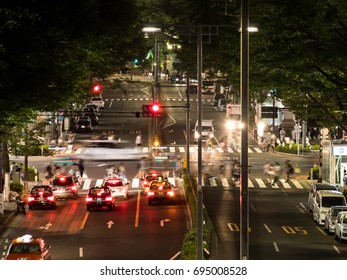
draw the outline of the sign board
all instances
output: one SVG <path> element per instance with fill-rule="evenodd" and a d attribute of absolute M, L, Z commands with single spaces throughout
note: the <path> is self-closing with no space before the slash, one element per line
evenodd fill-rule
<path fill-rule="evenodd" d="M 333 155 L 338 156 L 347 156 L 347 145 L 334 145 L 333 148 Z"/>

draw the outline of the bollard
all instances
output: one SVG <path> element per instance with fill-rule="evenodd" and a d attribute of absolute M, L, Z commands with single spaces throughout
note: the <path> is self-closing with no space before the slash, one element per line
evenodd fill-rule
<path fill-rule="evenodd" d="M 4 213 L 4 195 L 2 192 L 0 195 L 0 215 L 2 215 L 3 217 Z"/>

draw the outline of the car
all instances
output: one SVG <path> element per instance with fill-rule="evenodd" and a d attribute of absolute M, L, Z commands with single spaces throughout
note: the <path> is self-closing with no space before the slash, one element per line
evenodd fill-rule
<path fill-rule="evenodd" d="M 336 219 L 339 212 L 343 211 L 347 211 L 347 206 L 331 206 L 326 216 L 325 221 L 324 229 L 330 234 L 335 232 Z"/>
<path fill-rule="evenodd" d="M 76 123 L 75 130 L 76 133 L 91 133 L 93 132 L 93 128 L 92 123 L 90 118 L 86 116 L 82 117 L 79 117 Z"/>
<path fill-rule="evenodd" d="M 313 203 L 316 198 L 316 195 L 317 191 L 322 190 L 338 190 L 338 186 L 333 184 L 325 183 L 315 183 L 311 185 L 311 188 L 308 195 L 308 208 L 309 212 L 312 212 L 313 210 Z"/>
<path fill-rule="evenodd" d="M 85 200 L 86 204 L 87 211 L 89 211 L 94 208 L 107 208 L 111 211 L 113 211 L 116 205 L 115 204 L 115 198 L 112 194 L 112 190 L 108 187 L 107 186 L 103 186 L 101 187 L 94 187 L 90 188 L 87 195 Z"/>
<path fill-rule="evenodd" d="M 89 117 L 91 121 L 92 126 L 97 126 L 99 123 L 99 119 L 95 113 L 90 113 L 87 112 L 83 113 L 84 118 L 85 117 Z"/>
<path fill-rule="evenodd" d="M 51 260 L 51 254 L 50 252 L 51 246 L 48 246 L 43 238 L 33 238 L 32 235 L 27 234 L 12 240 L 12 242 L 8 249 L 7 253 L 4 260 Z"/>
<path fill-rule="evenodd" d="M 128 199 L 128 184 L 130 184 L 123 179 L 124 178 L 117 177 L 115 178 L 107 178 L 104 183 L 104 186 L 106 186 L 110 188 L 112 192 L 112 196 L 116 198 L 120 197 L 124 199 Z"/>
<path fill-rule="evenodd" d="M 147 193 L 149 189 L 150 184 L 152 180 L 156 180 L 160 181 L 164 180 L 164 178 L 161 172 L 153 171 L 152 171 L 145 174 L 144 178 L 142 178 L 142 182 L 143 194 L 147 194 Z"/>
<path fill-rule="evenodd" d="M 70 176 L 58 176 L 53 180 L 52 185 L 53 191 L 57 199 L 62 198 L 75 198 L 75 200 L 78 196 L 78 190 L 79 186 L 77 181 L 74 177 Z"/>
<path fill-rule="evenodd" d="M 161 181 L 153 180 L 150 185 L 147 195 L 148 205 L 152 205 L 154 201 L 155 202 L 169 202 L 174 203 L 175 201 L 175 191 L 173 188 L 172 184 L 170 184 L 167 180 Z"/>
<path fill-rule="evenodd" d="M 90 103 L 96 104 L 100 109 L 104 109 L 105 103 L 102 97 L 100 96 L 93 96 L 92 98 L 91 96 Z"/>
<path fill-rule="evenodd" d="M 47 207 L 52 209 L 56 209 L 56 197 L 54 194 L 52 186 L 48 185 L 36 185 L 31 188 L 27 201 L 29 209 L 32 209 L 37 207 L 44 208 L 42 207 Z"/>
<path fill-rule="evenodd" d="M 88 107 L 93 108 L 94 108 L 95 112 L 97 115 L 98 117 L 100 114 L 100 109 L 97 104 L 93 103 L 87 103 L 84 108 L 90 108 Z"/>
<path fill-rule="evenodd" d="M 343 211 L 339 212 L 336 219 L 335 232 L 335 239 L 338 239 L 342 244 L 342 242 L 347 240 L 347 211 Z"/>
<path fill-rule="evenodd" d="M 339 205 L 346 206 L 346 200 L 344 196 L 341 192 L 333 190 L 319 190 L 316 194 L 316 198 L 313 203 L 313 210 L 312 214 L 313 220 L 317 222 L 320 225 L 324 225 L 325 219 L 326 216 L 330 207 Z"/>
<path fill-rule="evenodd" d="M 82 110 L 82 115 L 86 114 L 84 113 L 93 114 L 97 115 L 97 114 L 96 110 L 92 107 L 84 107 Z"/>
<path fill-rule="evenodd" d="M 213 121 L 211 120 L 207 120 L 203 119 L 201 122 L 201 130 L 202 134 L 201 139 L 204 143 L 205 142 L 210 139 L 214 138 L 214 134 L 215 130 L 213 125 Z M 194 131 L 194 141 L 197 142 L 199 138 L 198 123 L 198 119 L 195 124 Z"/>

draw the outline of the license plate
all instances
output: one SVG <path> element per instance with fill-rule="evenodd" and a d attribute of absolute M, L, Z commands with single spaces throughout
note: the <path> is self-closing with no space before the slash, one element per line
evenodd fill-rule
<path fill-rule="evenodd" d="M 164 193 L 163 192 L 159 192 L 158 195 L 160 196 L 164 196 Z"/>
<path fill-rule="evenodd" d="M 97 198 L 97 203 L 101 203 L 102 202 L 102 198 Z"/>

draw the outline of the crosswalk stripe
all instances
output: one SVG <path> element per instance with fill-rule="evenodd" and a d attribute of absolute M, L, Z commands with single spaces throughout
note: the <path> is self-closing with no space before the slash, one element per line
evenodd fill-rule
<path fill-rule="evenodd" d="M 229 184 L 227 178 L 222 178 L 222 186 L 225 187 L 229 187 Z"/>
<path fill-rule="evenodd" d="M 266 188 L 266 186 L 263 180 L 261 179 L 255 179 L 260 188 Z"/>
<path fill-rule="evenodd" d="M 285 183 L 285 179 L 280 179 L 281 184 L 282 182 L 283 187 L 287 189 L 292 187 L 286 182 Z"/>
<path fill-rule="evenodd" d="M 224 150 L 220 147 L 216 147 L 217 151 L 220 153 L 224 153 Z"/>
<path fill-rule="evenodd" d="M 194 153 L 195 152 L 195 148 L 190 146 L 189 149 L 190 153 Z"/>
<path fill-rule="evenodd" d="M 179 147 L 179 152 L 184 153 L 185 153 L 185 151 L 184 147 Z"/>
<path fill-rule="evenodd" d="M 76 154 L 78 154 L 83 150 L 80 148 L 76 150 L 75 153 Z"/>
<path fill-rule="evenodd" d="M 132 188 L 139 188 L 139 180 L 140 182 L 139 178 L 133 178 L 132 183 Z"/>
<path fill-rule="evenodd" d="M 295 186 L 295 187 L 299 189 L 303 189 L 303 187 L 296 179 L 292 179 L 291 181 Z"/>
<path fill-rule="evenodd" d="M 175 147 L 170 147 L 170 153 L 174 153 L 175 151 Z"/>
<path fill-rule="evenodd" d="M 168 177 L 168 179 L 169 183 L 171 183 L 174 187 L 175 185 L 175 178 L 173 177 Z"/>
<path fill-rule="evenodd" d="M 263 151 L 258 147 L 254 147 L 255 151 L 258 153 L 263 153 Z"/>
<path fill-rule="evenodd" d="M 215 177 L 212 177 L 208 179 L 209 181 L 210 186 L 213 187 L 217 187 L 217 183 Z"/>
<path fill-rule="evenodd" d="M 84 182 L 82 189 L 85 190 L 89 190 L 91 184 L 91 180 L 90 179 L 86 179 Z"/>
<path fill-rule="evenodd" d="M 143 147 L 143 153 L 148 153 L 149 150 L 148 147 Z"/>
<path fill-rule="evenodd" d="M 233 153 L 233 150 L 229 147 L 228 146 L 228 151 L 229 153 Z"/>
<path fill-rule="evenodd" d="M 253 152 L 248 146 L 248 153 L 253 153 Z"/>
<path fill-rule="evenodd" d="M 97 187 L 101 186 L 104 180 L 102 179 L 97 179 L 95 183 L 95 187 Z"/>
<path fill-rule="evenodd" d="M 254 188 L 253 181 L 252 183 L 251 179 L 248 179 L 248 187 L 250 188 Z"/>

